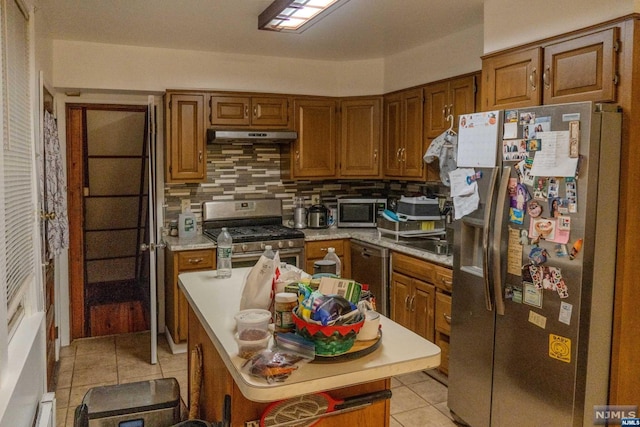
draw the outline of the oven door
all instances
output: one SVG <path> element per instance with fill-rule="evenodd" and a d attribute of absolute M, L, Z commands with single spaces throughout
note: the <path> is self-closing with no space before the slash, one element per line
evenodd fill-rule
<path fill-rule="evenodd" d="M 288 264 L 293 265 L 299 268 L 303 268 L 304 262 L 304 248 L 297 248 L 293 249 L 279 249 L 280 262 L 284 262 Z M 249 267 L 253 267 L 260 258 L 262 253 L 253 252 L 251 253 L 232 253 L 232 268 Z"/>

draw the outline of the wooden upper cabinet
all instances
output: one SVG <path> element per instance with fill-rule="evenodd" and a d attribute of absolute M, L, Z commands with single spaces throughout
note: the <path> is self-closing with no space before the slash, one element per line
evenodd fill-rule
<path fill-rule="evenodd" d="M 542 98 L 541 78 L 542 56 L 542 49 L 538 47 L 532 49 L 528 49 L 491 57 L 483 59 L 482 72 L 483 79 L 482 96 L 483 100 L 482 109 L 487 110 L 524 107 L 540 105 Z"/>
<path fill-rule="evenodd" d="M 384 175 L 388 177 L 415 179 L 423 179 L 423 108 L 424 100 L 422 88 L 418 88 L 392 94 L 385 97 L 384 140 Z"/>
<path fill-rule="evenodd" d="M 425 106 L 424 113 L 424 126 L 425 138 L 435 138 L 447 130 L 452 124 L 448 119 L 449 115 L 453 116 L 453 129 L 457 131 L 459 115 L 474 112 L 476 111 L 476 76 L 472 75 L 426 85 L 424 88 Z"/>
<path fill-rule="evenodd" d="M 401 98 L 400 94 L 393 94 L 384 97 L 384 146 L 383 153 L 384 173 L 388 176 L 398 176 L 402 175 L 401 151 Z"/>
<path fill-rule="evenodd" d="M 294 100 L 295 129 L 298 133 L 298 138 L 293 144 L 291 150 L 292 178 L 331 178 L 336 176 L 336 155 L 337 151 L 336 124 L 336 103 L 335 99 L 319 98 L 303 98 Z"/>
<path fill-rule="evenodd" d="M 543 73 L 544 99 L 544 104 L 552 104 L 583 101 L 612 102 L 616 101 L 617 59 L 617 47 L 619 39 L 618 28 L 614 27 L 609 29 L 561 42 L 545 46 L 544 51 L 544 69 Z"/>
<path fill-rule="evenodd" d="M 290 102 L 288 97 L 268 96 L 239 96 L 214 94 L 209 97 L 209 105 L 210 109 L 209 120 L 210 125 L 216 127 L 224 126 L 287 129 L 291 128 L 289 119 L 290 115 Z"/>
<path fill-rule="evenodd" d="M 604 30 L 552 41 L 541 46 L 494 55 L 483 58 L 483 105 L 483 110 L 512 108 L 583 101 L 616 102 L 617 66 L 617 54 L 619 42 L 619 27 L 612 27 Z"/>
<path fill-rule="evenodd" d="M 381 118 L 382 106 L 382 97 L 361 99 L 348 99 L 340 101 L 340 176 L 351 178 L 378 178 L 380 174 L 380 166 L 382 131 L 382 122 Z"/>
<path fill-rule="evenodd" d="M 204 100 L 204 94 L 194 94 L 168 93 L 165 97 L 166 134 L 170 137 L 166 143 L 165 178 L 166 182 L 202 182 L 206 180 L 206 154 Z"/>

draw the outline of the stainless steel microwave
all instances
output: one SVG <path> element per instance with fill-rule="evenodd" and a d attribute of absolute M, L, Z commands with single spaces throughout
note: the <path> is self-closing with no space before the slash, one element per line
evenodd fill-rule
<path fill-rule="evenodd" d="M 337 226 L 342 228 L 357 227 L 377 227 L 377 219 L 387 207 L 387 202 L 386 198 L 370 198 L 348 198 L 338 199 L 337 214 Z"/>

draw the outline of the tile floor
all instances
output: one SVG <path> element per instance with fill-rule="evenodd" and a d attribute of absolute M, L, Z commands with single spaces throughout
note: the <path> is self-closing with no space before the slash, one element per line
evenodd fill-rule
<path fill-rule="evenodd" d="M 101 385 L 110 385 L 152 379 L 175 377 L 179 382 L 182 400 L 186 402 L 187 380 L 187 353 L 172 355 L 163 336 L 158 337 L 158 365 L 150 365 L 150 332 L 137 333 L 78 340 L 61 350 L 56 389 L 57 405 L 57 427 L 73 427 L 75 409 L 81 402 L 85 394 L 90 388 Z M 446 387 L 423 372 L 418 372 L 392 378 L 391 427 L 455 427 L 456 425 L 451 419 L 446 405 L 447 393 Z"/>

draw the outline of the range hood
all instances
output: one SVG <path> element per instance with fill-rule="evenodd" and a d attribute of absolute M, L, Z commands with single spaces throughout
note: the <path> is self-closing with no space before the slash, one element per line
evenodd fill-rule
<path fill-rule="evenodd" d="M 207 129 L 207 144 L 249 143 L 289 143 L 297 139 L 297 132 L 293 131 L 267 131 L 245 130 L 223 130 Z"/>

